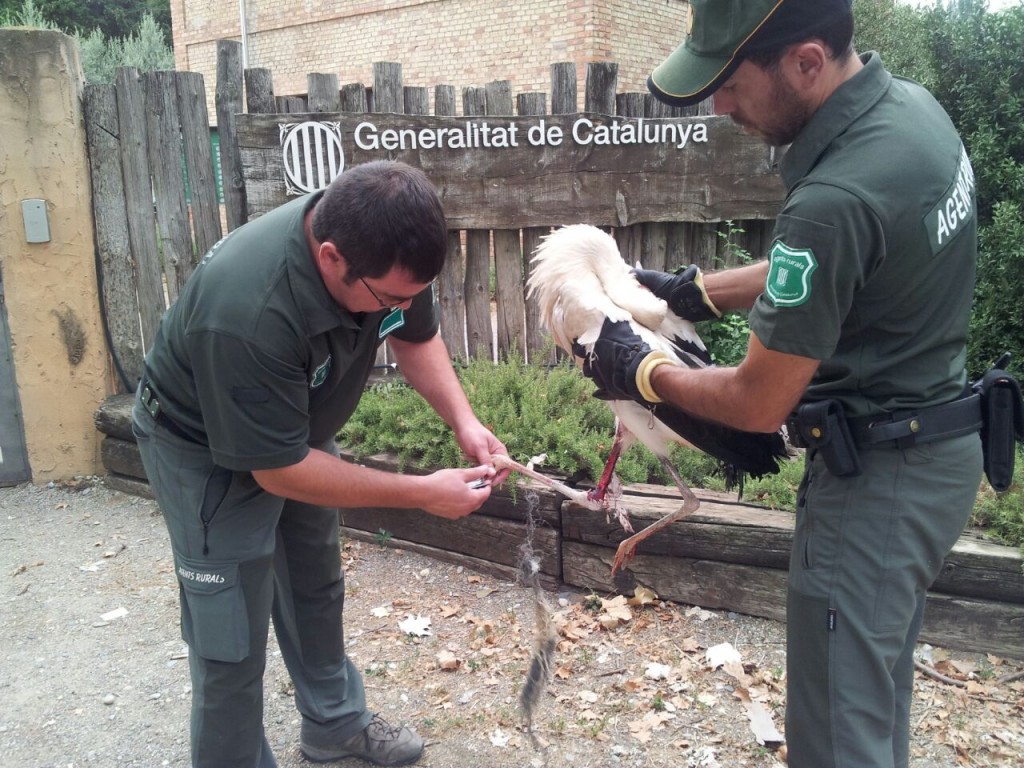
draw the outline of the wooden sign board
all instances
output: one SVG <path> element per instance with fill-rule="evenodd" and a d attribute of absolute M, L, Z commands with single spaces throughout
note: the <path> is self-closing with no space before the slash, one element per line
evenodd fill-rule
<path fill-rule="evenodd" d="M 287 201 L 290 196 L 321 187 L 344 168 L 378 159 L 400 160 L 423 170 L 439 189 L 451 229 L 503 229 L 585 223 L 601 226 L 623 226 L 640 222 L 702 222 L 775 218 L 785 194 L 777 170 L 781 152 L 746 134 L 725 117 L 696 117 L 661 119 L 629 118 L 590 114 L 507 117 L 441 117 L 392 114 L 312 113 L 304 114 L 238 114 L 237 133 L 251 219 Z"/>

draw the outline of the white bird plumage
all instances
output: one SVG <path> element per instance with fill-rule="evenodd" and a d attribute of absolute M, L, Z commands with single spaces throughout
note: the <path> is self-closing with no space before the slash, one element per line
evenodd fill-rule
<path fill-rule="evenodd" d="M 632 270 L 620 256 L 616 242 L 609 234 L 594 226 L 578 224 L 561 228 L 544 238 L 532 261 L 533 267 L 529 280 L 528 296 L 536 298 L 542 322 L 560 348 L 571 355 L 574 340 L 590 354 L 606 319 L 613 322 L 628 321 L 633 331 L 654 350 L 663 352 L 676 361 L 689 367 L 704 367 L 710 364 L 710 358 L 692 323 L 670 312 L 665 302 L 639 283 Z M 609 405 L 616 417 L 624 422 L 629 432 L 659 457 L 666 456 L 672 443 L 680 442 L 680 436 L 656 419 L 652 426 L 650 410 L 632 401 L 612 400 Z M 582 366 L 583 358 L 573 355 L 577 365 Z"/>
<path fill-rule="evenodd" d="M 579 224 L 562 227 L 543 239 L 534 256 L 528 284 L 528 296 L 536 299 L 544 328 L 548 329 L 557 345 L 573 357 L 577 365 L 582 366 L 585 359 L 572 351 L 574 340 L 589 357 L 606 321 L 627 321 L 633 331 L 654 350 L 662 352 L 681 365 L 695 369 L 711 365 L 711 359 L 693 324 L 670 311 L 665 302 L 639 283 L 629 265 L 624 262 L 613 237 L 597 227 Z M 673 444 L 688 444 L 757 475 L 778 470 L 774 459 L 786 452 L 779 435 L 755 435 L 704 422 L 669 406 L 646 407 L 631 400 L 611 400 L 607 402 L 617 418 L 616 439 L 603 474 L 590 498 L 601 501 L 606 512 L 614 512 L 627 532 L 632 533 L 627 510 L 621 506 L 613 468 L 619 455 L 637 438 L 656 455 L 677 485 L 684 500 L 683 507 L 621 543 L 613 565 L 613 572 L 630 559 L 638 542 L 670 523 L 695 511 L 699 503 L 668 458 Z"/>

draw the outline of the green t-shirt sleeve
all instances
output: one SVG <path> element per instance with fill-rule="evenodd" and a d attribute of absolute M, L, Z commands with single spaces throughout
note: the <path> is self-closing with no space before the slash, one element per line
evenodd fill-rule
<path fill-rule="evenodd" d="M 439 329 L 440 321 L 439 309 L 435 300 L 433 284 L 415 297 L 408 310 L 404 311 L 404 324 L 392 333 L 395 338 L 412 343 L 416 343 L 428 341 L 436 335 Z"/>
<path fill-rule="evenodd" d="M 796 189 L 777 218 L 768 255 L 770 264 L 764 292 L 757 299 L 749 317 L 750 328 L 767 349 L 819 360 L 828 359 L 835 351 L 857 293 L 875 268 L 875 255 L 881 252 L 881 225 L 869 207 L 853 194 L 827 185 L 815 184 Z"/>

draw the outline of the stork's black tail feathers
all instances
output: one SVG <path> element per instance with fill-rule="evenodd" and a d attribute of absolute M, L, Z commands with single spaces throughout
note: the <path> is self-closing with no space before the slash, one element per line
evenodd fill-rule
<path fill-rule="evenodd" d="M 737 472 L 748 474 L 755 478 L 779 472 L 779 460 L 788 457 L 785 441 L 780 433 L 761 433 L 744 431 L 701 419 L 665 404 L 652 405 L 653 415 L 696 448 L 732 468 Z"/>

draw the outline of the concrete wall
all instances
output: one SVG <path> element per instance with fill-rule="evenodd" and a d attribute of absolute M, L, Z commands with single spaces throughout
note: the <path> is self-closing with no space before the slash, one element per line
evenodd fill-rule
<path fill-rule="evenodd" d="M 646 91 L 646 79 L 652 69 L 683 40 L 688 4 L 685 0 L 657 0 L 651 3 L 634 0 L 518 0 L 509 4 L 487 0 L 387 0 L 371 3 L 360 0 L 307 0 L 301 3 L 282 0 L 244 0 L 246 11 L 248 66 L 271 69 L 276 96 L 306 93 L 306 75 L 311 72 L 338 74 L 340 84 L 356 82 L 372 85 L 372 63 L 382 61 L 402 63 L 405 86 L 455 85 L 459 94 L 464 86 L 481 86 L 495 80 L 511 80 L 513 93 L 536 91 L 550 92 L 550 64 L 564 62 L 577 63 L 581 109 L 586 62 L 611 61 L 619 63 L 619 91 Z M 205 0 L 170 0 L 176 68 L 204 74 L 211 117 L 215 117 L 213 101 L 216 79 L 216 40 L 240 38 L 240 4 Z"/>
<path fill-rule="evenodd" d="M 11 28 L 0 30 L 0 256 L 17 379 L 33 481 L 39 483 L 102 472 L 99 452 L 100 436 L 92 416 L 109 391 L 106 345 L 99 313 L 90 189 L 82 109 L 83 78 L 76 43 L 60 32 Z M 51 239 L 44 243 L 27 243 L 21 201 L 36 198 L 45 200 Z"/>

